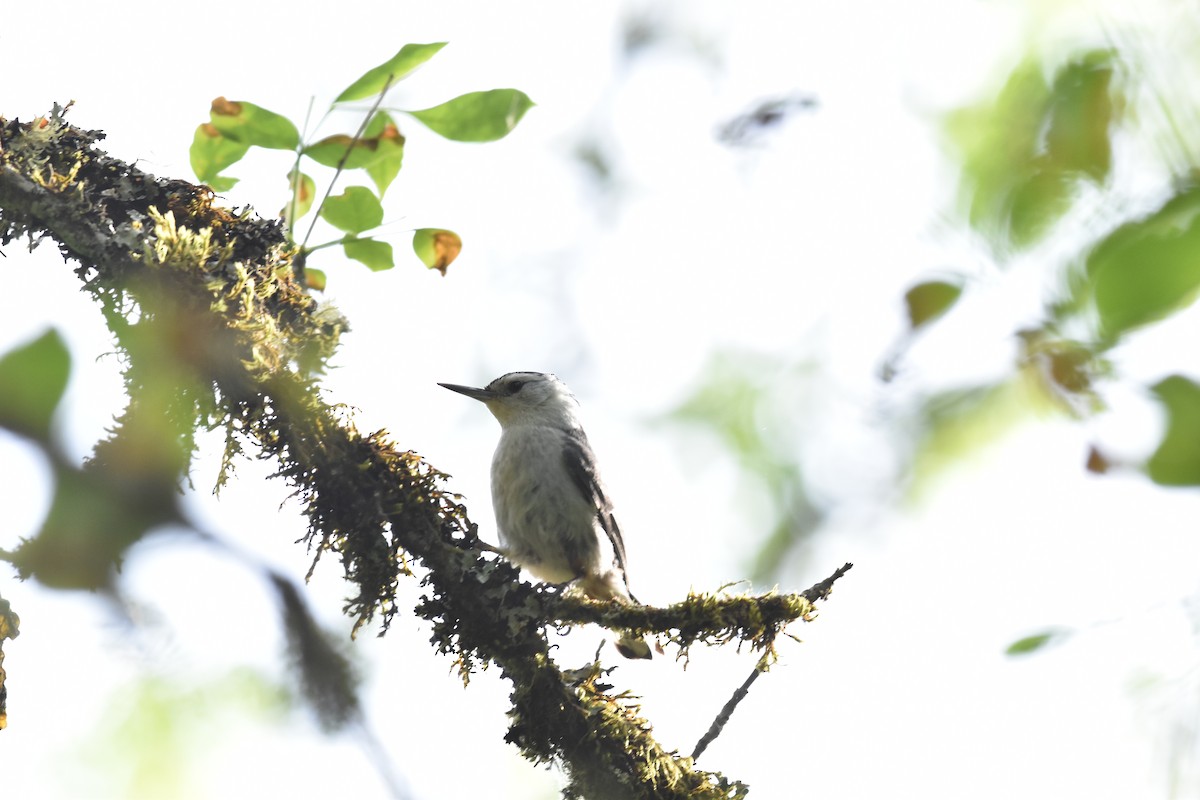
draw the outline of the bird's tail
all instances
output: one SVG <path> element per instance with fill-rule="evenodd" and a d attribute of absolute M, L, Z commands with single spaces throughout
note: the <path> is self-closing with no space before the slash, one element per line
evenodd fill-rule
<path fill-rule="evenodd" d="M 642 605 L 628 589 L 627 581 L 623 573 L 614 570 L 599 576 L 584 576 L 575 584 L 588 596 L 599 601 L 613 601 L 628 605 Z M 650 647 L 643 637 L 628 631 L 623 631 L 614 642 L 617 651 L 623 656 L 630 659 L 650 659 L 652 655 Z"/>
<path fill-rule="evenodd" d="M 651 649 L 645 639 L 627 632 L 614 642 L 614 646 L 621 655 L 630 659 L 652 659 L 652 654 Z"/>

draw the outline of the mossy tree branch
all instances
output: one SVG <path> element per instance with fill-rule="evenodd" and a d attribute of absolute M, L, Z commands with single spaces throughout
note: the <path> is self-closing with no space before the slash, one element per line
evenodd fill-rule
<path fill-rule="evenodd" d="M 551 658 L 545 627 L 589 622 L 667 638 L 682 647 L 738 641 L 767 652 L 786 623 L 811 617 L 813 604 L 828 588 L 806 595 L 727 596 L 693 595 L 669 608 L 619 607 L 520 582 L 516 568 L 482 548 L 460 498 L 446 488 L 446 476 L 415 454 L 398 449 L 383 431 L 362 435 L 341 408 L 323 402 L 317 381 L 346 324 L 336 312 L 317 303 L 294 279 L 291 247 L 279 223 L 216 207 L 207 188 L 148 175 L 94 147 L 104 135 L 69 126 L 57 113 L 28 124 L 0 119 L 0 241 L 54 239 L 103 310 L 124 359 L 129 405 L 84 471 L 106 475 L 107 486 L 143 480 L 153 508 L 186 477 L 197 429 L 225 429 L 228 443 L 222 481 L 241 451 L 275 462 L 308 516 L 308 543 L 317 556 L 338 557 L 355 593 L 344 606 L 358 628 L 378 616 L 383 633 L 395 613 L 398 582 L 419 561 L 427 591 L 415 613 L 432 623 L 432 644 L 456 660 L 465 681 L 477 666 L 494 663 L 514 685 L 508 738 L 532 761 L 561 763 L 569 775 L 566 797 L 723 798 L 744 796 L 745 785 L 694 768 L 692 761 L 658 745 L 632 699 L 601 684 L 599 665 L 566 678 Z M 51 585 L 104 585 L 123 552 L 164 518 L 151 515 L 116 539 L 101 525 L 84 533 L 104 543 L 86 550 L 90 569 L 60 576 L 61 535 L 49 521 L 41 533 L 5 555 L 23 577 L 32 575 Z"/>

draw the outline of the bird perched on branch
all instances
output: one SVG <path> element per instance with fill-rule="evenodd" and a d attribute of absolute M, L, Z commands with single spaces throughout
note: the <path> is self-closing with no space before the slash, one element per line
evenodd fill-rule
<path fill-rule="evenodd" d="M 541 580 L 557 584 L 574 583 L 587 595 L 595 600 L 637 603 L 629 588 L 624 542 L 578 414 L 578 403 L 565 384 L 551 373 L 515 372 L 500 376 L 482 389 L 440 382 L 443 387 L 484 402 L 503 427 L 491 467 L 491 489 L 502 554 Z M 650 648 L 642 638 L 626 634 L 615 642 L 618 651 L 628 658 L 651 658 Z"/>

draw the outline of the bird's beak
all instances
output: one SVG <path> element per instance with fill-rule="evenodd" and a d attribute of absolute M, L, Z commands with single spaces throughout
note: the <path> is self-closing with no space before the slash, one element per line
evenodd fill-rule
<path fill-rule="evenodd" d="M 439 382 L 438 385 L 450 390 L 484 402 L 485 402 L 497 396 L 495 392 L 482 388 L 476 388 L 454 384 L 442 383 Z"/>

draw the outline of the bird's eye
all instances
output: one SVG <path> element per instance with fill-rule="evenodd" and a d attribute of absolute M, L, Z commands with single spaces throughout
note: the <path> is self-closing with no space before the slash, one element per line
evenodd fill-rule
<path fill-rule="evenodd" d="M 509 394 L 516 394 L 525 385 L 526 381 L 514 381 L 509 384 Z"/>

